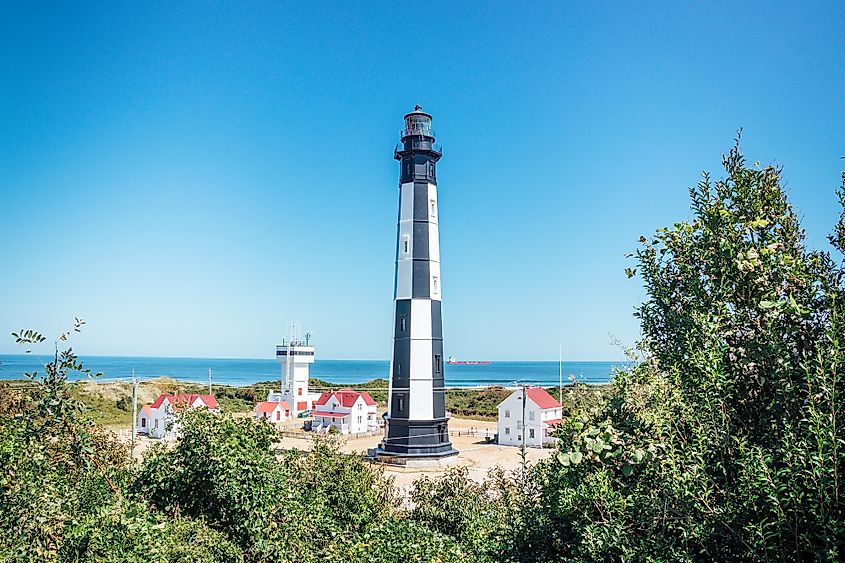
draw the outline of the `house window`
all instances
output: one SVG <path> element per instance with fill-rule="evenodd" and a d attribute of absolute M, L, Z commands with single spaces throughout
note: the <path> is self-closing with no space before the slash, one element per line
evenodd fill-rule
<path fill-rule="evenodd" d="M 141 427 L 144 428 L 146 427 L 146 422 L 147 422 L 146 418 L 142 418 L 141 421 Z"/>
<path fill-rule="evenodd" d="M 361 424 L 362 422 L 362 417 L 360 416 L 358 416 L 357 419 L 358 424 Z"/>
<path fill-rule="evenodd" d="M 509 427 L 505 427 L 505 433 L 506 435 L 510 435 L 510 429 Z"/>
<path fill-rule="evenodd" d="M 300 397 L 303 393 L 303 389 L 301 387 L 299 388 L 298 389 L 298 395 L 300 395 Z"/>
<path fill-rule="evenodd" d="M 529 414 L 529 420 L 533 421 L 535 418 L 535 413 L 532 411 L 530 411 Z"/>
<path fill-rule="evenodd" d="M 441 356 L 439 355 L 434 355 L 434 361 L 435 373 L 440 375 L 441 371 Z"/>
<path fill-rule="evenodd" d="M 432 219 L 436 218 L 436 200 L 432 199 L 431 201 L 430 199 L 430 215 Z"/>
<path fill-rule="evenodd" d="M 535 433 L 534 429 L 529 429 L 529 438 L 533 439 L 535 435 Z"/>
<path fill-rule="evenodd" d="M 359 411 L 363 410 L 363 404 L 361 403 L 358 404 L 358 409 Z"/>
<path fill-rule="evenodd" d="M 510 416 L 510 412 L 509 410 L 505 410 L 504 416 L 505 418 L 509 418 Z"/>
<path fill-rule="evenodd" d="M 433 276 L 433 292 L 434 294 L 438 294 L 439 289 L 438 288 L 438 278 L 437 276 Z"/>
<path fill-rule="evenodd" d="M 156 419 L 154 421 L 154 428 L 157 429 L 158 429 L 159 423 L 158 425 L 159 421 L 160 420 Z"/>
<path fill-rule="evenodd" d="M 400 332 L 405 332 L 406 330 L 406 317 L 407 316 L 404 315 L 400 316 Z"/>

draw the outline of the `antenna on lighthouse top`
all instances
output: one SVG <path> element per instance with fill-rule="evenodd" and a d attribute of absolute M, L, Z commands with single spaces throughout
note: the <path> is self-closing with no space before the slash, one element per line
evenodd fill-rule
<path fill-rule="evenodd" d="M 414 110 L 415 111 L 420 111 L 424 108 L 419 104 L 416 104 Z"/>

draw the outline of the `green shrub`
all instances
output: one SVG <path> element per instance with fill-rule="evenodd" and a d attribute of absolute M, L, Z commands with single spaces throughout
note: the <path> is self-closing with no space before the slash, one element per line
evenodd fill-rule
<path fill-rule="evenodd" d="M 536 560 L 562 557 L 573 560 L 630 559 L 709 560 L 841 560 L 845 553 L 845 504 L 837 481 L 845 468 L 842 395 L 836 391 L 838 374 L 845 368 L 842 271 L 827 254 L 805 249 L 798 220 L 780 185 L 780 168 L 747 166 L 737 146 L 725 158 L 726 179 L 713 183 L 708 176 L 692 192 L 694 219 L 659 230 L 650 241 L 643 236 L 636 269 L 643 277 L 648 297 L 637 313 L 642 323 L 642 361 L 636 369 L 618 374 L 605 405 L 571 418 L 562 428 L 558 456 L 535 473 L 542 492 L 537 534 L 545 539 Z M 841 221 L 832 240 L 842 250 Z"/>

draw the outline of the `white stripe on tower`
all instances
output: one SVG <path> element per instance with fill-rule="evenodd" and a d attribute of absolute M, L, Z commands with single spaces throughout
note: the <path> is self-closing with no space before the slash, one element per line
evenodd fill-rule
<path fill-rule="evenodd" d="M 412 299 L 411 304 L 411 337 L 410 360 L 410 406 L 408 418 L 412 420 L 430 420 L 434 418 L 433 405 L 432 360 L 433 351 L 432 344 L 431 300 L 427 299 Z"/>
<path fill-rule="evenodd" d="M 428 243 L 430 270 L 430 290 L 429 294 L 432 300 L 441 301 L 442 287 L 440 272 L 439 233 L 437 191 L 437 185 L 429 183 L 428 186 L 428 219 L 429 223 L 428 228 Z"/>
<path fill-rule="evenodd" d="M 395 300 L 412 299 L 413 277 L 413 220 L 414 182 L 409 182 L 401 185 L 400 196 L 400 212 L 398 230 L 398 241 L 396 275 Z"/>

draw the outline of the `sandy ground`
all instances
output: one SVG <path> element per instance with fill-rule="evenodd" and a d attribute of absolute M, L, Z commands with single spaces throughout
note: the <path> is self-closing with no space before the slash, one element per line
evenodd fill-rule
<path fill-rule="evenodd" d="M 520 448 L 487 443 L 485 435 L 492 437 L 496 430 L 496 422 L 452 418 L 449 422 L 450 437 L 453 445 L 459 452 L 457 462 L 451 467 L 460 466 L 466 467 L 470 478 L 480 481 L 484 479 L 490 470 L 497 466 L 506 471 L 517 471 L 520 466 Z M 385 475 L 393 478 L 395 484 L 403 493 L 408 491 L 416 480 L 424 476 L 435 477 L 448 469 L 444 466 L 417 468 L 408 468 L 389 466 L 377 466 L 383 469 Z M 377 447 L 381 437 L 380 435 L 351 438 L 340 437 L 341 451 L 352 454 L 364 454 L 368 449 Z M 278 448 L 287 449 L 296 448 L 302 450 L 310 450 L 312 437 L 310 433 L 302 432 L 300 437 L 285 436 L 278 444 Z M 553 450 L 549 449 L 527 448 L 526 457 L 530 465 L 551 455 Z M 158 442 L 139 435 L 136 439 L 135 456 L 139 460 L 151 443 Z M 124 428 L 112 427 L 122 441 L 129 443 L 130 431 Z"/>
<path fill-rule="evenodd" d="M 470 478 L 481 481 L 485 478 L 490 470 L 497 466 L 507 471 L 514 471 L 520 468 L 520 448 L 500 445 L 486 442 L 485 434 L 492 438 L 496 430 L 496 422 L 452 418 L 449 422 L 450 438 L 454 448 L 459 451 L 458 460 L 452 467 L 459 466 L 466 467 Z M 386 476 L 393 477 L 395 485 L 403 492 L 407 491 L 415 481 L 423 476 L 435 477 L 447 470 L 447 466 L 419 468 L 408 468 L 389 466 L 382 466 Z M 347 453 L 366 453 L 367 449 L 377 447 L 382 435 L 371 436 L 341 439 L 341 450 Z M 294 448 L 305 450 L 310 448 L 310 437 L 304 432 L 302 438 L 285 437 L 278 446 L 285 449 Z M 526 457 L 529 464 L 534 463 L 551 455 L 553 450 L 549 449 L 527 448 Z"/>

